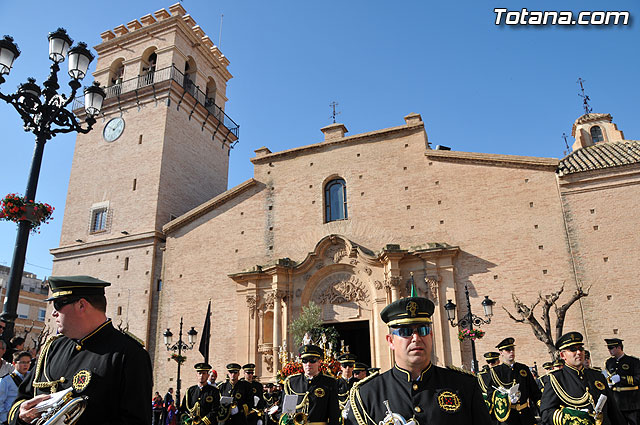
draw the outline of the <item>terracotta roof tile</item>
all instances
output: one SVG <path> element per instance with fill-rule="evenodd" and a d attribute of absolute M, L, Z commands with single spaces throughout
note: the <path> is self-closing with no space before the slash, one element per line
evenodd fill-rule
<path fill-rule="evenodd" d="M 561 176 L 579 172 L 616 167 L 631 164 L 640 163 L 640 141 L 622 141 L 611 143 L 599 143 L 595 145 L 582 148 L 573 152 L 560 161 L 556 172 Z"/>

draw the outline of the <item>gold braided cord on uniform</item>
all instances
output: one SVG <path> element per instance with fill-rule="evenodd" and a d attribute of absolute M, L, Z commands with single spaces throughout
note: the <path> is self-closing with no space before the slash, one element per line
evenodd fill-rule
<path fill-rule="evenodd" d="M 192 419 L 195 419 L 200 416 L 200 406 L 199 401 L 196 401 L 193 407 L 194 408 L 189 408 L 189 392 L 187 388 L 187 391 L 185 395 L 186 407 L 187 410 Z"/>
<path fill-rule="evenodd" d="M 580 398 L 576 398 L 569 395 L 561 386 L 553 374 L 551 374 L 549 379 L 552 387 L 555 392 L 562 402 L 570 406 L 578 408 L 583 408 L 590 404 L 590 397 L 592 400 L 591 394 L 587 391 Z"/>
<path fill-rule="evenodd" d="M 374 425 L 378 425 L 367 413 L 364 407 L 359 391 L 359 387 L 364 383 L 368 381 L 379 374 L 379 371 L 378 371 L 361 380 L 354 383 L 350 391 L 349 396 L 349 401 L 351 408 L 358 425 L 367 425 L 367 422 L 363 418 L 357 405 L 358 402 L 362 411 L 365 417 L 370 423 Z"/>
<path fill-rule="evenodd" d="M 18 422 L 13 420 L 15 416 L 19 410 L 20 405 L 24 402 L 28 400 L 24 399 L 21 399 L 23 400 L 16 401 L 12 406 L 8 414 L 8 422 L 13 422 L 17 423 Z"/>
<path fill-rule="evenodd" d="M 48 352 L 53 342 L 64 335 L 60 334 L 54 336 L 49 337 L 42 348 L 40 355 L 37 362 L 36 368 L 32 385 L 35 388 L 41 389 L 44 388 L 50 388 L 50 392 L 54 393 L 58 384 L 65 381 L 64 377 L 54 381 L 50 380 L 46 373 L 47 358 Z M 40 376 L 42 372 L 46 381 L 44 382 L 36 382 Z"/>
<path fill-rule="evenodd" d="M 511 384 L 509 384 L 505 383 L 500 380 L 495 372 L 494 368 L 490 368 L 490 373 L 493 380 L 500 386 L 506 389 L 508 389 L 515 384 L 515 378 Z"/>
<path fill-rule="evenodd" d="M 482 374 L 478 374 L 477 377 L 481 390 L 483 393 L 487 393 L 487 388 L 482 378 Z"/>

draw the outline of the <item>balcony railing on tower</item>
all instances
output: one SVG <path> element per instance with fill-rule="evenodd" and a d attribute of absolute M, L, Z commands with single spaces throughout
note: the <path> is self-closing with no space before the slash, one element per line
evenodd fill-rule
<path fill-rule="evenodd" d="M 167 81 L 173 81 L 177 83 L 199 103 L 214 117 L 228 129 L 237 137 L 239 137 L 239 125 L 232 119 L 219 107 L 214 103 L 214 99 L 208 98 L 204 92 L 186 75 L 186 76 L 174 66 L 173 66 L 149 72 L 131 79 L 127 80 L 121 82 L 105 88 L 106 96 L 105 101 L 111 98 L 119 97 L 126 93 L 133 92 L 142 88 Z M 75 98 L 73 106 L 73 110 L 84 107 L 84 102 L 82 98 Z"/>

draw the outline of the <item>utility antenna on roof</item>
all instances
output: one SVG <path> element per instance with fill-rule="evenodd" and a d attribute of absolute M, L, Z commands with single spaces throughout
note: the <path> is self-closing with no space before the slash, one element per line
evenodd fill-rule
<path fill-rule="evenodd" d="M 592 109 L 589 104 L 590 99 L 588 95 L 585 94 L 583 83 L 587 82 L 581 78 L 578 78 L 577 82 L 579 83 L 581 92 L 578 95 L 583 98 L 583 107 L 585 111 L 585 114 L 588 114 L 592 112 Z"/>
<path fill-rule="evenodd" d="M 219 33 L 218 48 L 221 49 L 221 40 L 222 32 L 223 16 L 225 15 L 221 14 L 221 18 L 220 23 Z"/>
<path fill-rule="evenodd" d="M 333 119 L 333 123 L 336 123 L 336 116 L 340 114 L 342 112 L 336 112 L 336 106 L 338 106 L 338 103 L 334 101 L 332 101 L 329 105 L 332 109 L 332 115 L 329 117 Z"/>
<path fill-rule="evenodd" d="M 566 149 L 564 152 L 565 157 L 568 154 L 569 150 L 569 148 L 567 140 L 567 136 L 565 132 L 563 132 L 562 137 L 563 138 L 565 143 Z"/>

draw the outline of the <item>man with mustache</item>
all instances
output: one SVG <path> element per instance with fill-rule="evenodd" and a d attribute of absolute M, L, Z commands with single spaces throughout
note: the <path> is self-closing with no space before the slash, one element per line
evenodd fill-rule
<path fill-rule="evenodd" d="M 431 325 L 431 317 L 434 311 L 434 305 L 430 300 L 420 297 L 407 297 L 394 302 L 385 307 L 380 316 L 390 329 L 385 339 L 395 355 L 395 366 L 382 374 L 376 373 L 354 384 L 349 397 L 350 410 L 346 421 L 347 425 L 375 425 L 381 423 L 390 412 L 401 416 L 407 421 L 415 420 L 418 425 L 437 425 L 441 424 L 454 425 L 490 425 L 491 420 L 476 378 L 472 374 L 450 368 L 444 368 L 433 365 L 431 361 L 433 342 L 433 333 Z"/>

